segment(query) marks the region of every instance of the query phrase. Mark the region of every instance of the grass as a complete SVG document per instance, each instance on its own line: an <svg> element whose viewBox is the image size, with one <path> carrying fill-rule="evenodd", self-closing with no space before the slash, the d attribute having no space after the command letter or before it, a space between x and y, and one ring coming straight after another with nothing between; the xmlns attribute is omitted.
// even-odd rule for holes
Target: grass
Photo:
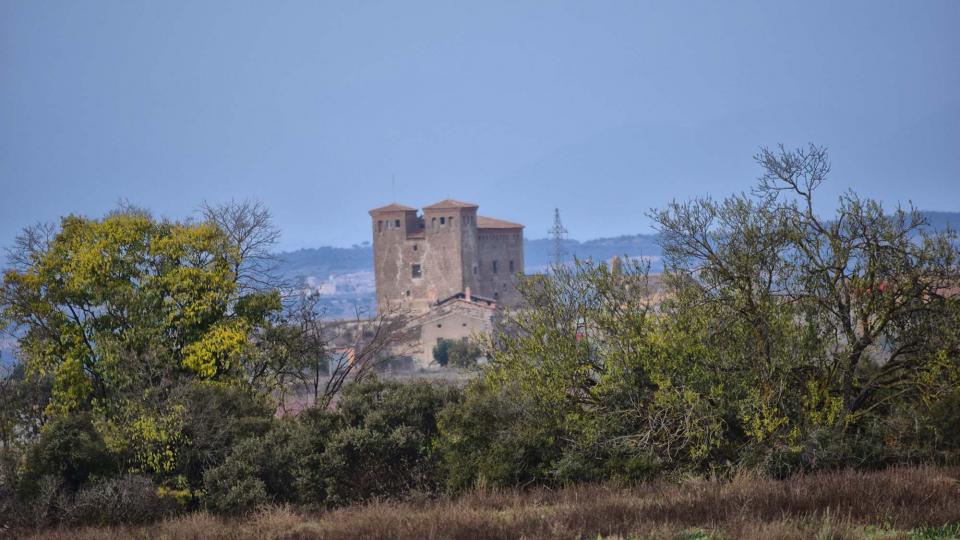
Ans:
<svg viewBox="0 0 960 540"><path fill-rule="evenodd" d="M960 469L919 467L890 469L882 472L838 472L802 476L782 481L743 476L727 481L689 480L679 483L656 482L627 488L589 485L557 489L478 491L450 499L434 499L415 502L381 502L318 513L302 513L291 507L268 507L243 518L224 518L204 513L189 514L147 526L45 530L32 536L38 540L143 538L182 539L204 538L219 539L496 539L531 538L589 539L678 538L691 540L713 538L776 539L811 538L834 539L913 539L960 538Z"/></svg>

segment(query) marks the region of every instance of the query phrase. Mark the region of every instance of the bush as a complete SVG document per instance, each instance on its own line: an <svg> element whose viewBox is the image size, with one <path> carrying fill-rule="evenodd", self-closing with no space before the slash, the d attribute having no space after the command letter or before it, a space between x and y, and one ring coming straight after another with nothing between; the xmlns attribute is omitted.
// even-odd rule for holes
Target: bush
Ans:
<svg viewBox="0 0 960 540"><path fill-rule="evenodd" d="M454 387L425 383L388 383L374 381L346 387L337 410L346 427L333 432L322 453L313 453L304 461L304 470L309 480L303 483L309 501L337 505L379 498L400 498L415 493L432 492L442 483L434 443L438 434L437 419L440 411L448 404L459 400L459 391Z"/></svg>
<svg viewBox="0 0 960 540"><path fill-rule="evenodd" d="M237 444L222 464L207 471L204 476L205 504L208 509L222 513L245 512L265 503L294 502L322 505L337 505L379 498L397 498L416 492L434 491L441 483L434 445L438 434L437 419L440 410L459 399L459 391L452 387L426 383L388 383L372 381L345 387L336 412L313 409L304 410L296 419L275 421L273 427L264 435L248 438Z"/></svg>
<svg viewBox="0 0 960 540"><path fill-rule="evenodd" d="M457 491L475 486L512 486L550 478L553 465L561 456L556 433L547 422L531 422L525 413L531 409L531 405L515 392L494 388L480 379L469 386L462 401L443 410L439 422L441 434L436 445L442 457L442 466L448 488Z"/></svg>
<svg viewBox="0 0 960 540"><path fill-rule="evenodd" d="M249 454L256 453L256 439L252 439L238 445L233 454L221 465L206 472L204 476L205 496L204 501L207 508L218 513L238 514L248 512L270 501L264 482L259 477L259 472L256 465L257 456Z"/></svg>
<svg viewBox="0 0 960 540"><path fill-rule="evenodd" d="M12 516L16 505L16 489L18 478L16 467L19 460L19 453L12 448L4 448L0 450L0 516Z"/></svg>
<svg viewBox="0 0 960 540"><path fill-rule="evenodd" d="M224 513L233 513L246 511L267 502L296 502L301 499L300 486L308 484L303 477L305 472L303 466L303 460L318 448L316 441L321 440L318 451L322 452L333 422L327 422L333 415L322 411L311 410L303 412L301 419L286 419L275 422L271 430L262 436L248 438L237 444L222 464L207 471L204 476L205 504L209 510Z"/></svg>
<svg viewBox="0 0 960 540"><path fill-rule="evenodd" d="M448 359L448 365L459 368L466 369L475 367L479 359L482 355L482 350L478 345L468 340L460 340L451 344L447 351Z"/></svg>
<svg viewBox="0 0 960 540"><path fill-rule="evenodd" d="M191 486L198 486L203 480L204 472L221 464L238 442L252 436L263 434L269 430L273 421L273 409L265 399L247 388L208 382L194 382L176 389L171 402L184 408L183 436L186 443L178 453L177 473L185 477Z"/></svg>
<svg viewBox="0 0 960 540"><path fill-rule="evenodd" d="M432 351L434 360L441 366L446 367L449 361L449 350L452 340L442 339L433 347Z"/></svg>
<svg viewBox="0 0 960 540"><path fill-rule="evenodd" d="M295 476L297 499L302 502L313 504L323 504L327 496L327 479L326 472L321 466L326 448L334 434L344 427L343 416L337 413L315 408L302 411L296 420L299 438L296 445Z"/></svg>
<svg viewBox="0 0 960 540"><path fill-rule="evenodd" d="M46 425L37 442L28 450L24 475L21 482L21 493L29 498L37 493L40 479L47 476L70 492L76 491L93 476L107 476L118 472L118 465L114 456L108 452L102 437L93 424L88 413L76 413L71 415L56 418Z"/></svg>
<svg viewBox="0 0 960 540"><path fill-rule="evenodd" d="M442 339L433 347L433 356L436 362L442 366L449 366L461 368L467 368L474 367L482 354L481 348L476 344L466 339L458 340Z"/></svg>
<svg viewBox="0 0 960 540"><path fill-rule="evenodd" d="M157 487L145 476L133 474L94 482L77 492L64 509L60 519L62 523L72 525L110 525L146 523L156 521L174 514L180 508L173 498L158 496Z"/></svg>

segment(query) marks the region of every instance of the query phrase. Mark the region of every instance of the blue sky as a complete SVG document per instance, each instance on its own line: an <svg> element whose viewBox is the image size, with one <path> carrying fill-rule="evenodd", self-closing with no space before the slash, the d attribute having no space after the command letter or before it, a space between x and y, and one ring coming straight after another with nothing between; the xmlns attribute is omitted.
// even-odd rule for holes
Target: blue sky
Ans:
<svg viewBox="0 0 960 540"><path fill-rule="evenodd" d="M394 177L398 202L419 206L449 197L478 202L482 213L527 224L527 237L544 237L557 206L575 239L650 231L644 211L672 200L749 189L759 172L750 158L761 145L818 143L830 146L835 171L824 191L824 210L847 187L890 203L910 200L923 209L960 211L960 1L880 2L615 2L394 2L92 1L1 0L0 9L0 245L8 245L21 226L71 213L98 216L123 198L173 218L193 213L202 200L257 198L271 207L284 233L281 248L353 244L369 237L367 209L391 202Z"/></svg>

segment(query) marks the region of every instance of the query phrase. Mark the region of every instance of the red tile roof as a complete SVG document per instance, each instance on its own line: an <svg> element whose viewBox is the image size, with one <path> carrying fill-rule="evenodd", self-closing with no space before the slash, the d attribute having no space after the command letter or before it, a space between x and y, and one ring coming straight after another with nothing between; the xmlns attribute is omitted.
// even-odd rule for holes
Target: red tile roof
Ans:
<svg viewBox="0 0 960 540"><path fill-rule="evenodd" d="M437 209L460 208L478 208L478 205L471 203L459 201L451 199L449 199L424 207L424 209Z"/></svg>
<svg viewBox="0 0 960 540"><path fill-rule="evenodd" d="M411 207L395 203L393 203L388 205L370 210L369 213L372 214L376 213L410 211L415 211L416 209Z"/></svg>
<svg viewBox="0 0 960 540"><path fill-rule="evenodd" d="M507 229L524 228L524 226L520 224L503 220L482 216L477 216L477 229Z"/></svg>

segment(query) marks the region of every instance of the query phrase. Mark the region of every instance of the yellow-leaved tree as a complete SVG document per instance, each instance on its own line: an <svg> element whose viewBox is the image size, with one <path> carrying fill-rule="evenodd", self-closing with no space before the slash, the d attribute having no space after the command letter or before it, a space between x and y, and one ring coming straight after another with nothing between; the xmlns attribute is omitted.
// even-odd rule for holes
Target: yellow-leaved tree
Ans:
<svg viewBox="0 0 960 540"><path fill-rule="evenodd" d="M12 266L3 275L0 304L4 321L18 330L20 355L30 371L53 378L53 389L46 415L54 417L89 411L110 447L127 458L133 469L159 473L171 471L182 443L183 406L167 399L178 387L196 383L229 387L242 386L247 379L243 364L252 353L251 335L281 309L279 293L263 283L244 282L245 257L261 256L273 237L268 220L256 223L259 244L251 248L248 235L239 237L212 215L196 223L153 219L146 211L126 208L97 219L74 216L64 217L59 226L39 226L25 230L11 254ZM261 309L241 309L255 302ZM260 281L265 281L263 272L255 274ZM255 210L270 218L258 205Z"/></svg>

